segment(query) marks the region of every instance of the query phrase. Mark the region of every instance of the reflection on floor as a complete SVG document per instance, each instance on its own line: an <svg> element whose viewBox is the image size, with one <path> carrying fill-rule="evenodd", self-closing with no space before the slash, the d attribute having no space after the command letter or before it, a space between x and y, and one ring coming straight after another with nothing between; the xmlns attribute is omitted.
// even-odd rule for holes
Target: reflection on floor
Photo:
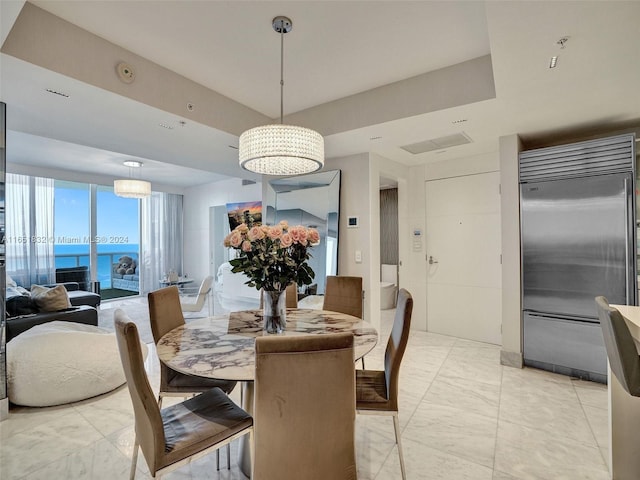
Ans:
<svg viewBox="0 0 640 480"><path fill-rule="evenodd" d="M607 479L607 392L604 386L532 369L521 370L499 366L499 347L423 332L412 332L401 373L400 392L402 436L408 478L436 480ZM40 409L12 408L8 419L0 424L0 479L127 479L133 436L131 403L126 386L107 394L70 405ZM357 416L357 443L358 479L392 480L401 478L391 417ZM168 474L166 479L245 479L236 466L216 472L213 454ZM366 357L367 368L382 368L382 359L394 312L382 311L383 322L379 345ZM159 378L157 358L151 344L147 366L153 387L157 388ZM137 479L149 479L148 468L140 455ZM127 310L126 301L121 299L118 306ZM231 397L239 403L239 394L236 390Z"/></svg>

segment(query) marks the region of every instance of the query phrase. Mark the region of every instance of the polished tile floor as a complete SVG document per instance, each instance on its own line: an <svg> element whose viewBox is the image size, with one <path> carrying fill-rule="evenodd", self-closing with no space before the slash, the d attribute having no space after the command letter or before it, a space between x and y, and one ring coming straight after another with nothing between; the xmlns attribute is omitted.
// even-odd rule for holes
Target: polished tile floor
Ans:
<svg viewBox="0 0 640 480"><path fill-rule="evenodd" d="M516 369L499 366L499 347L450 337L417 331L412 333L402 369L400 387L402 437L408 480L512 480L523 479L558 480L607 479L607 392L604 386L532 369ZM128 478L133 438L131 401L125 386L110 393L70 405L38 409L12 408L8 419L0 424L0 479L72 479L111 480ZM358 416L356 441L359 480L392 480L401 479L391 417ZM213 454L166 475L166 479L245 479L235 466L216 472ZM382 368L384 348L393 318L393 311L384 311L379 345L366 358L367 368ZM147 365L153 388L157 388L159 377L156 353L151 347ZM150 478L144 459L139 456L137 479ZM232 465L237 453L232 445ZM239 402L237 390L231 396ZM127 309L122 300L118 306Z"/></svg>

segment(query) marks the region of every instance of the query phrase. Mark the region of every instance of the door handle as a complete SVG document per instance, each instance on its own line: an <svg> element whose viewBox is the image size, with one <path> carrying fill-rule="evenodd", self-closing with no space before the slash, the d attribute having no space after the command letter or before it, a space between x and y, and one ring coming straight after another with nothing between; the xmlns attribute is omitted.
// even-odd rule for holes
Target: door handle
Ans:
<svg viewBox="0 0 640 480"><path fill-rule="evenodd" d="M438 262L438 261L433 259L433 256L429 256L428 261L428 262L430 265L433 264L437 264Z"/></svg>

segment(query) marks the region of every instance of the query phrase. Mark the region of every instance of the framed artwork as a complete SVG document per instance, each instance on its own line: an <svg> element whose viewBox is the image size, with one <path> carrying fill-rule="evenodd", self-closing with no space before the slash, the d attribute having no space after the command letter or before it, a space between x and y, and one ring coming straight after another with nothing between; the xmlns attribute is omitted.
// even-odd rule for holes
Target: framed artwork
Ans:
<svg viewBox="0 0 640 480"><path fill-rule="evenodd" d="M230 203L226 204L229 221L230 230L234 229L239 225L243 223L253 223L253 225L261 225L262 221L262 201L255 201L253 202Z"/></svg>

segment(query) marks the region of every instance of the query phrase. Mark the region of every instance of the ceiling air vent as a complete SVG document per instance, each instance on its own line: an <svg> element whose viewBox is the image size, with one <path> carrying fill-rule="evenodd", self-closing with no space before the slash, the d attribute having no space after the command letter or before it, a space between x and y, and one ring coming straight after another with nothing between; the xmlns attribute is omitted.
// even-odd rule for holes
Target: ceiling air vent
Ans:
<svg viewBox="0 0 640 480"><path fill-rule="evenodd" d="M400 148L413 154L419 154L456 146L465 144L472 143L471 138L463 132L444 136L400 147Z"/></svg>

